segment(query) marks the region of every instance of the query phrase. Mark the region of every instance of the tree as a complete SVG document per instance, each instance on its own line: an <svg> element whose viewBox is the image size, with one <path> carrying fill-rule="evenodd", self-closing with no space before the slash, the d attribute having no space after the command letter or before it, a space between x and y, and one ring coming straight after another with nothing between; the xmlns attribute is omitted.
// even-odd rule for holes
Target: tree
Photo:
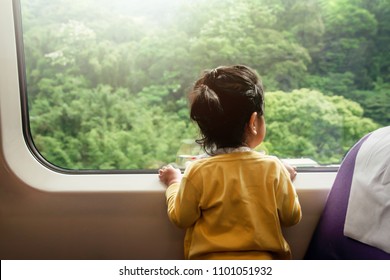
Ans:
<svg viewBox="0 0 390 280"><path fill-rule="evenodd" d="M326 29L324 36L324 45L320 55L316 60L317 71L321 73L343 73L348 72L353 73L355 85L360 88L369 88L372 84L372 80L366 69L373 62L371 54L373 49L373 41L377 32L378 23L375 15L366 9L362 8L359 4L360 1L340 0L327 1L324 5L324 21Z"/></svg>
<svg viewBox="0 0 390 280"><path fill-rule="evenodd" d="M267 126L267 134L264 145L268 152L283 158L289 158L299 156L311 158L321 163L338 163L343 157L346 152L354 143L359 138L378 127L379 126L369 119L363 117L363 109L356 103L339 96L327 96L319 92L306 89L301 89L287 93L279 91L275 92L270 92L266 94L266 109L265 114Z"/></svg>

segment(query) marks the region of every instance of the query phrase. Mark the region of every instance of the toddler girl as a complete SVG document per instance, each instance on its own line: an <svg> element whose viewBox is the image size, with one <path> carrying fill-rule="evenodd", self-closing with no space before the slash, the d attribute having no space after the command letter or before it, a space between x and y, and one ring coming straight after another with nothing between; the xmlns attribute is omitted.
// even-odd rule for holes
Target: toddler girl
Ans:
<svg viewBox="0 0 390 280"><path fill-rule="evenodd" d="M234 66L223 66L205 72L195 84L190 94L190 117L199 127L201 136L197 141L209 156L195 161L188 166L182 176L180 170L167 165L159 170L159 179L167 186L166 197L168 208L168 215L171 221L178 226L186 229L184 251L186 259L291 259L290 247L282 235L282 226L292 226L301 220L301 210L297 195L291 181L296 172L290 168L291 178L288 170L276 157L264 155L252 150L263 141L266 131L264 115L264 92L259 78L253 70L243 65Z"/></svg>

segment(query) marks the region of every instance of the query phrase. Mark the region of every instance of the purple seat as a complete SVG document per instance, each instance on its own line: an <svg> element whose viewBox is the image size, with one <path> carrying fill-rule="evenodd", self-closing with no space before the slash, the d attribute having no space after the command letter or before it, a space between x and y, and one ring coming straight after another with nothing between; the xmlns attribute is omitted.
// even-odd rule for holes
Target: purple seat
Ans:
<svg viewBox="0 0 390 280"><path fill-rule="evenodd" d="M314 260L344 259L351 260L364 260L377 259L390 260L390 254L379 249L360 242L345 236L343 232L350 191L354 169L356 156L361 146L371 134L368 134L359 141L348 153L344 159L340 167L334 183L330 192L323 212L312 238L304 258Z"/></svg>

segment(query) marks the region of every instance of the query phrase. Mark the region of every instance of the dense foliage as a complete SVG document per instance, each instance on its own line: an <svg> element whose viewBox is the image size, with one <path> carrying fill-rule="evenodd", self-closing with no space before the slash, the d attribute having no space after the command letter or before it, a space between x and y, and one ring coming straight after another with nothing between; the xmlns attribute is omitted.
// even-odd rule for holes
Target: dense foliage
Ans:
<svg viewBox="0 0 390 280"><path fill-rule="evenodd" d="M104 0L22 0L23 30L31 134L37 148L47 160L60 167L72 169L151 169L175 160L177 152L185 139L196 139L197 131L188 118L187 91L203 69L232 64L246 64L258 71L266 88L266 107L267 137L260 149L281 157L309 157L321 163L337 163L356 140L373 129L390 124L390 55L388 48L390 41L390 0L165 0L122 1Z"/></svg>

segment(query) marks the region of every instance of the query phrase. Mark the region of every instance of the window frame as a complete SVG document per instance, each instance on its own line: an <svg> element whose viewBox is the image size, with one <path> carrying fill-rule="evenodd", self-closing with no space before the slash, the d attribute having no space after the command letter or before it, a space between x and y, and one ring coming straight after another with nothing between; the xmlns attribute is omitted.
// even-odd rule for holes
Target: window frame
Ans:
<svg viewBox="0 0 390 280"><path fill-rule="evenodd" d="M39 153L33 144L29 129L29 120L27 104L26 87L22 39L22 30L20 12L20 2L16 0L7 0L2 2L2 8L0 12L0 35L4 44L0 53L0 70L2 74L0 78L0 115L1 145L7 169L19 179L35 189L52 192L89 192L93 191L112 192L122 191L163 192L166 188L159 182L156 170L130 170L103 170L69 170L61 168L47 162ZM298 168L299 174L294 184L300 189L329 188L332 184L338 167L317 167L315 168Z"/></svg>
<svg viewBox="0 0 390 280"><path fill-rule="evenodd" d="M154 174L158 171L155 169L91 169L69 169L63 168L52 163L44 158L35 145L31 134L30 125L30 121L28 103L27 78L26 72L24 51L23 30L22 22L21 1L19 0L13 0L13 7L15 27L18 70L21 101L21 108L23 133L27 146L34 157L44 166L53 171L65 174ZM297 169L301 172L332 172L337 171L337 166L319 166L317 167L300 167Z"/></svg>

